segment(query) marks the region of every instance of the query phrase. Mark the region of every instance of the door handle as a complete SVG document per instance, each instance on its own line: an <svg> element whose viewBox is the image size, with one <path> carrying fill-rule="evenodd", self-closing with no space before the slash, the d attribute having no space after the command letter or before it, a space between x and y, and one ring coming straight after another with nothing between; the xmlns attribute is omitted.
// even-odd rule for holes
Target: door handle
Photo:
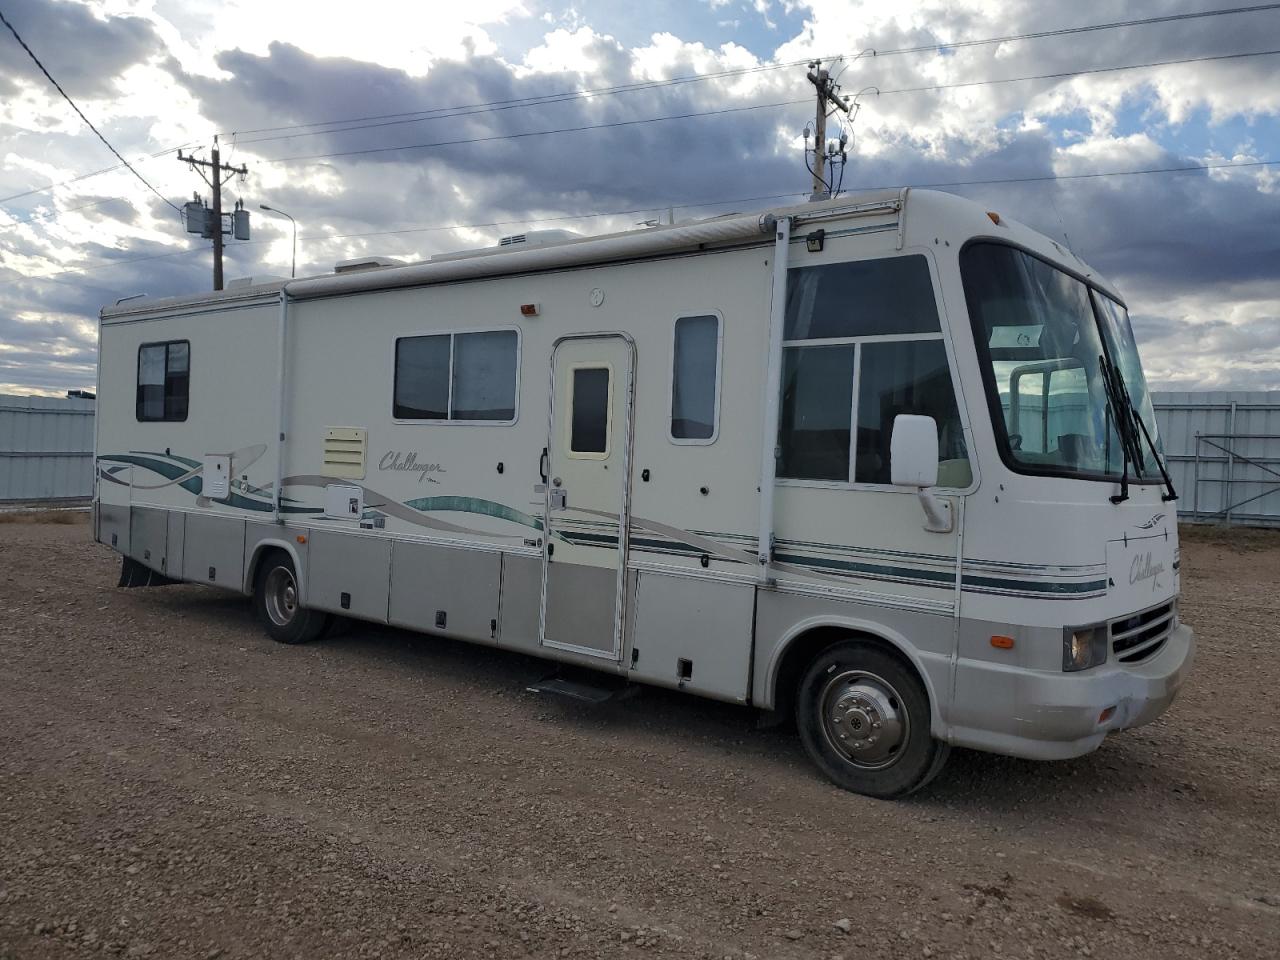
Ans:
<svg viewBox="0 0 1280 960"><path fill-rule="evenodd" d="M549 468L549 452L548 448L544 447L541 454L539 462L539 470L541 482L545 484L548 480Z"/></svg>

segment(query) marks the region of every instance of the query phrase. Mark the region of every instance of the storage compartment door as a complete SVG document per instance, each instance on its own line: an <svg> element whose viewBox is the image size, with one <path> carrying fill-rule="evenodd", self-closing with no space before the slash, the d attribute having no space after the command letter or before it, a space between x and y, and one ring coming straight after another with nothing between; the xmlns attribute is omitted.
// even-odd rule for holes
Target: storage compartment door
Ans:
<svg viewBox="0 0 1280 960"><path fill-rule="evenodd" d="M755 592L754 584L729 583L693 576L658 574L645 571L640 574L637 596L636 624L633 639L633 664L630 674L632 678L725 700L746 702L748 690Z"/></svg>

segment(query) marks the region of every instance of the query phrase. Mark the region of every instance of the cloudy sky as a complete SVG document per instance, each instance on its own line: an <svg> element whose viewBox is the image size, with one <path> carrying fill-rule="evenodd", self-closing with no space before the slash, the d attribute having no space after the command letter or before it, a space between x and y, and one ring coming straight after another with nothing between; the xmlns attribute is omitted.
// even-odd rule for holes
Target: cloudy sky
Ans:
<svg viewBox="0 0 1280 960"><path fill-rule="evenodd" d="M844 187L943 184L1060 238L1118 284L1129 301L1149 377L1164 389L1280 389L1280 163L1280 101L1280 9L992 43L963 42L1228 7L1227 0L1138 0L1063 4L1032 0L600 0L578 5L552 0L217 0L0 0L5 15L72 98L160 196L116 163L6 31L0 30L0 393L57 393L94 384L95 317L101 304L138 293L165 295L211 289L209 244L186 234L173 209L205 186L176 156L177 147L205 152L218 133L224 160L250 168L224 195L253 209L253 241L228 243L227 277L289 273L289 224L256 210L261 202L287 210L299 223L299 273L329 271L336 260L368 254L413 258L492 242L505 233L542 226L603 233L675 211L677 219L756 207L808 189L798 136L813 113L802 59L844 56L833 68L848 96L869 87L855 122ZM1199 172L1079 178L1083 175L1208 165Z"/></svg>

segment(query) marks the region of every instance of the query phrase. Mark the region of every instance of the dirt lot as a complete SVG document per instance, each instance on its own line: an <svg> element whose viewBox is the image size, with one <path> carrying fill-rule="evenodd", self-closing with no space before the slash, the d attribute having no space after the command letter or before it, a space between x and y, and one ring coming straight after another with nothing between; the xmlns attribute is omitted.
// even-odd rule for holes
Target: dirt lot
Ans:
<svg viewBox="0 0 1280 960"><path fill-rule="evenodd" d="M366 627L302 649L274 645L257 629L245 599L197 586L117 591L115 556L89 542L86 525L0 524L0 959L108 955L197 958L676 956L687 957L1275 957L1280 950L1280 646L1280 537L1195 535L1184 547L1185 618L1199 628L1200 658L1189 688L1162 722L1116 737L1082 760L1042 765L959 751L934 785L907 802L885 803L839 792L813 772L790 732L755 732L750 712L656 691L593 709L534 697L523 685L547 670L530 658Z"/></svg>

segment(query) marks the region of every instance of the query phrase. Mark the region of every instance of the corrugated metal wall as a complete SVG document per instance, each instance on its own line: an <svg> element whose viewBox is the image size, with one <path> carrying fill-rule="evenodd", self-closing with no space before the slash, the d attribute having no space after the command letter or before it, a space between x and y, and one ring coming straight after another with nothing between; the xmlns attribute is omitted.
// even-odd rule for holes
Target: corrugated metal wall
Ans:
<svg viewBox="0 0 1280 960"><path fill-rule="evenodd" d="M1272 392L1160 392L1152 394L1158 426L1172 479L1179 494L1178 511L1181 519L1256 525L1280 525L1280 391Z"/></svg>
<svg viewBox="0 0 1280 960"><path fill-rule="evenodd" d="M86 501L92 496L95 401L75 398L52 398L0 395L0 502Z"/></svg>

